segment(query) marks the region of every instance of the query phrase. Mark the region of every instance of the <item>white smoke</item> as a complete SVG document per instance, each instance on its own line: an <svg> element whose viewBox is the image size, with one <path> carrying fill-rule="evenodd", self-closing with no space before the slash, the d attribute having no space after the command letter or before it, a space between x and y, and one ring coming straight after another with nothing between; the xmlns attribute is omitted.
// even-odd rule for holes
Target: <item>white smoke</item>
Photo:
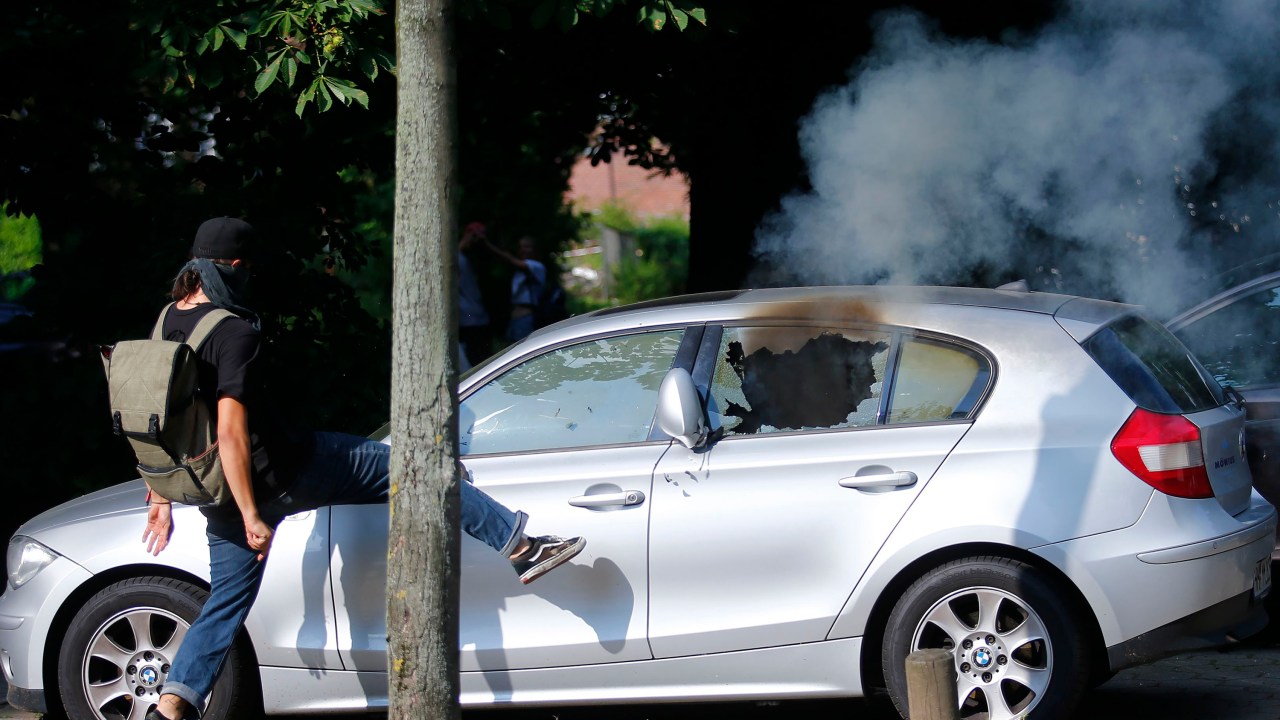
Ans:
<svg viewBox="0 0 1280 720"><path fill-rule="evenodd" d="M873 53L854 70L850 85L822 96L801 126L800 138L812 189L788 197L757 233L755 284L925 283L1000 280L1033 273L1036 287L1117 297L1167 314L1187 302L1174 293L1214 267L1231 266L1216 255L1238 251L1233 236L1260 238L1259 220L1276 216L1280 197L1274 159L1280 156L1280 63L1274 63L1280 13L1272 1L1162 2L1080 1L1033 36L998 43L951 40L932 30L923 16L900 11L877 18Z"/></svg>

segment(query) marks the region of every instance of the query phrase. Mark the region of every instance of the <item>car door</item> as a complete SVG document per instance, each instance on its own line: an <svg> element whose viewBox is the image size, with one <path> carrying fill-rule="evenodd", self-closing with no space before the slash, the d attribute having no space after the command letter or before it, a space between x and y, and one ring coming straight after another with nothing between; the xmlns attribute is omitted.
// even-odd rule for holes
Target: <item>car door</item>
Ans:
<svg viewBox="0 0 1280 720"><path fill-rule="evenodd" d="M642 660L652 657L644 635L648 607L647 528L653 468L669 441L651 439L659 384L676 358L685 331L679 328L619 334L556 347L498 368L465 396L460 405L460 451L473 483L507 507L528 513L527 533L586 537L586 549L570 563L528 586L521 584L508 559L473 538L463 535L460 634L462 671L495 671ZM335 589L339 604L340 648L349 669L385 671L384 601L375 602L364 589L385 587L386 507L343 506L334 508L335 577L342 577L341 589ZM353 586L343 574L342 558L360 558L368 567L352 571ZM495 674L494 697L500 700L505 690Z"/></svg>
<svg viewBox="0 0 1280 720"><path fill-rule="evenodd" d="M710 422L724 436L708 448L691 450L674 443L657 466L650 520L650 643L657 658L740 650L823 640L864 570L921 489L969 427L969 420L989 382L991 365L984 355L964 346L873 329L790 326L724 327L719 341L704 342L715 354L700 353L693 380L710 394Z"/></svg>
<svg viewBox="0 0 1280 720"><path fill-rule="evenodd" d="M266 601L256 604L246 620L246 627L255 639L255 651L259 662L264 665L308 668L318 671L343 668L337 648L338 643L330 578L329 507L289 515L278 526L271 550L271 560L264 574L258 596Z"/></svg>
<svg viewBox="0 0 1280 720"><path fill-rule="evenodd" d="M1273 504L1280 502L1280 273L1273 273L1232 288L1169 321L1168 326L1222 385L1235 388L1246 400L1246 431L1248 460L1256 488Z"/></svg>

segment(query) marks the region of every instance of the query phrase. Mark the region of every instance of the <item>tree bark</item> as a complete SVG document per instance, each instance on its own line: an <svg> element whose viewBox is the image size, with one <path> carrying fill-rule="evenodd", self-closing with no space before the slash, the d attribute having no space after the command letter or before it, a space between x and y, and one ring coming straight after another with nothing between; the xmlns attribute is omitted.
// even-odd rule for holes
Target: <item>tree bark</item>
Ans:
<svg viewBox="0 0 1280 720"><path fill-rule="evenodd" d="M389 720L460 718L458 707L459 499L457 463L457 371L455 205L457 133L452 0L400 0L397 5L398 95L392 343L392 441L387 601Z"/></svg>

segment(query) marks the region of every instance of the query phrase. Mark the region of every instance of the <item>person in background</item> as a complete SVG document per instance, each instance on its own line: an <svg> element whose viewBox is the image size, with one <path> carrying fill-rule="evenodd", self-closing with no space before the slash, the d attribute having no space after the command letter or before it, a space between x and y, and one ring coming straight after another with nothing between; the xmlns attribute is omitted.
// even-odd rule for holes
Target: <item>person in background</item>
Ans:
<svg viewBox="0 0 1280 720"><path fill-rule="evenodd" d="M511 285L511 314L506 333L506 341L515 342L528 336L535 328L534 309L538 301L539 295L547 280L547 271L544 264L534 259L537 249L535 241L529 236L522 236L517 243L517 254L513 255L505 250L495 245L486 238L483 242L488 250L512 266L515 270Z"/></svg>
<svg viewBox="0 0 1280 720"><path fill-rule="evenodd" d="M463 354L467 367L474 366L489 356L492 351L490 320L484 304L479 284L467 253L471 249L486 242L486 226L480 222L472 222L465 226L459 245L457 260L458 266L459 340L463 348Z"/></svg>

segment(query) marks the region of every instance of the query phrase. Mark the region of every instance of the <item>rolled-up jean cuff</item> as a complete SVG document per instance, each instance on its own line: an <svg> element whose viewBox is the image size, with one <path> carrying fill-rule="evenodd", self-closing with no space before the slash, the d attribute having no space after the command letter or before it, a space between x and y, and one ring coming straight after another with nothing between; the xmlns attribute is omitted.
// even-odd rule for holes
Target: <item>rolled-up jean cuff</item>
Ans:
<svg viewBox="0 0 1280 720"><path fill-rule="evenodd" d="M202 714L201 710L203 703L203 698L198 697L194 690L181 683L174 682L164 684L161 690L162 694L173 694L185 700L189 704L189 708L184 714L184 718L193 714L198 717Z"/></svg>
<svg viewBox="0 0 1280 720"><path fill-rule="evenodd" d="M503 555L508 557L514 553L524 535L524 530L528 517L528 515L522 511L515 511L516 522L511 535L508 539L506 543L500 551Z"/></svg>

